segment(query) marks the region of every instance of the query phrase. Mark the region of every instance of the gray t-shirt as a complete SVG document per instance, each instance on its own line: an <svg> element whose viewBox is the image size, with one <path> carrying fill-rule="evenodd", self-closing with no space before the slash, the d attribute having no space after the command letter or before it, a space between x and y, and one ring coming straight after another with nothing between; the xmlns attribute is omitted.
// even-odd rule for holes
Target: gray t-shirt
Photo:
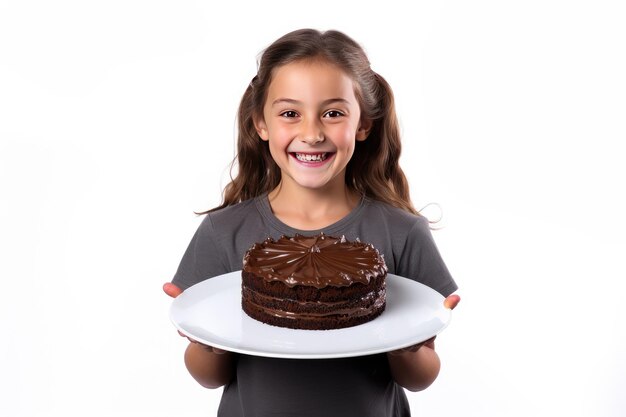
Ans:
<svg viewBox="0 0 626 417"><path fill-rule="evenodd" d="M321 232L333 236L344 236L348 239L372 243L384 257L390 273L417 280L446 296L455 291L457 287L441 257L430 232L427 219L412 214L384 203L364 198L354 210L341 220L320 230L297 230L283 223L273 215L266 194L223 209L207 214L190 242L172 282L184 289L211 277L242 269L242 256L253 244L269 237L278 238L282 235L312 235ZM218 413L222 417L280 416L307 417L397 417L410 415L407 399L403 389L392 380L385 353L352 358L303 360L268 358L239 354L237 358L237 369L235 379L225 386Z"/></svg>

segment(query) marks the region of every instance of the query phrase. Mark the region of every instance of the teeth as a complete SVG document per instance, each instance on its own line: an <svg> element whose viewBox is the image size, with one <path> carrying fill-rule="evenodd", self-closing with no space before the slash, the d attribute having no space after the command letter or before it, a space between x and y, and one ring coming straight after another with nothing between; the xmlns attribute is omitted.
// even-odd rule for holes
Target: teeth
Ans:
<svg viewBox="0 0 626 417"><path fill-rule="evenodd" d="M327 153L317 154L311 154L295 153L296 157L299 161L308 162L320 162L326 159L327 155Z"/></svg>

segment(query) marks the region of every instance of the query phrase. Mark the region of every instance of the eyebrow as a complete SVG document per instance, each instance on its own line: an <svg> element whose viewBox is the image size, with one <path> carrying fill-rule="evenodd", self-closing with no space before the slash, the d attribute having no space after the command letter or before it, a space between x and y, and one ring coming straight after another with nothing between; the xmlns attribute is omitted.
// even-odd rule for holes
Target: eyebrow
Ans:
<svg viewBox="0 0 626 417"><path fill-rule="evenodd" d="M299 101L294 99L286 98L278 98L272 102L272 106L274 106L278 104L285 103L297 105L301 105L303 103ZM325 100L321 103L323 107L324 106L330 104L330 103L339 102L347 104L351 103L347 100L343 98L332 98L330 99Z"/></svg>

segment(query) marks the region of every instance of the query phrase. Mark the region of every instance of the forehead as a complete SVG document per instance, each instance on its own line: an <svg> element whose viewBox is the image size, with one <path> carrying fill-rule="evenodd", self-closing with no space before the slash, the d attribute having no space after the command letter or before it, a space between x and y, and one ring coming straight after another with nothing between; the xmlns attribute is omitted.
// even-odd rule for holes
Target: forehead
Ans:
<svg viewBox="0 0 626 417"><path fill-rule="evenodd" d="M336 65L321 60L302 60L280 66L273 71L272 78L268 90L268 100L284 96L288 98L299 100L310 100L334 98L341 98L356 102L355 94L355 84L349 75L342 69Z"/></svg>

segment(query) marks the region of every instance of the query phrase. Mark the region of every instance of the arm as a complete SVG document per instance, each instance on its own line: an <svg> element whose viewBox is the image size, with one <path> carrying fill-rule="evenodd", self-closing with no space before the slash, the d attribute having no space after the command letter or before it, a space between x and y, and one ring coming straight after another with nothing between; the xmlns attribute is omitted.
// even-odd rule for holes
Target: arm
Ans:
<svg viewBox="0 0 626 417"><path fill-rule="evenodd" d="M399 385L411 391L420 391L425 389L432 384L437 377L440 369L440 361L438 356L434 349L434 338L427 342L412 349L405 349L389 352L387 356L392 376Z"/></svg>
<svg viewBox="0 0 626 417"><path fill-rule="evenodd" d="M206 346L196 342L190 342L186 350L184 358L186 367L193 378L201 385L206 388L217 388L226 384L232 380L235 372L234 367L234 355L233 353Z"/></svg>
<svg viewBox="0 0 626 417"><path fill-rule="evenodd" d="M434 338L425 342L411 347L390 352L387 355L392 377L401 386L411 391L417 391L424 390L434 382L438 375L440 368L440 360L434 348ZM444 300L444 305L448 308L452 309L456 307L461 298L457 295L451 295Z"/></svg>
<svg viewBox="0 0 626 417"><path fill-rule="evenodd" d="M235 374L234 357L234 353L204 345L190 339L190 342L185 352L184 358L186 367L193 378L201 385L206 388L217 388L226 384L232 380ZM181 294L182 290L172 283L167 283L163 285L163 289L166 294L174 298Z"/></svg>

